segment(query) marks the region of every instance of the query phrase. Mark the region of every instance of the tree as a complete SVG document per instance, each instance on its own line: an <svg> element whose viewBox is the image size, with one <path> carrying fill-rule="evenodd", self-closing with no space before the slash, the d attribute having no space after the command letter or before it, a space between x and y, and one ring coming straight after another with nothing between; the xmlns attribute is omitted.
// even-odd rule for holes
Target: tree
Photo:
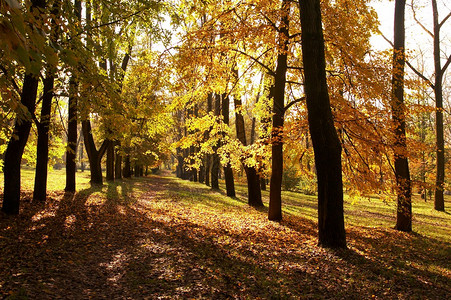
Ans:
<svg viewBox="0 0 451 300"><path fill-rule="evenodd" d="M287 55L289 40L289 14L291 1L283 0L281 9L282 13L281 22L279 26L279 32L278 41L280 49L277 58L277 65L274 77L274 85L272 88L273 108L272 129L272 170L270 182L270 199L268 213L269 220L282 220L281 197L281 193L283 170L283 131L285 108L285 92L287 65Z"/></svg>
<svg viewBox="0 0 451 300"><path fill-rule="evenodd" d="M440 47L441 41L440 33L443 26L451 16L451 12L448 13L445 18L439 21L439 14L437 2L436 0L431 0L433 21L433 28L432 32L423 25L417 17L413 1L411 7L412 7L413 17L420 26L433 40L434 79L434 82L426 77L423 72L420 72L409 63L408 64L411 69L421 78L427 82L434 92L435 103L436 141L436 176L435 193L434 208L439 211L445 211L444 200L445 168L445 151L444 128L444 121L443 116L444 112L443 99L443 83L444 75L451 62L451 55L447 57L445 63L442 68L441 56L442 54L441 45Z"/></svg>
<svg viewBox="0 0 451 300"><path fill-rule="evenodd" d="M40 53L29 52L26 55L30 57L27 60L29 65L25 67L25 74L20 98L20 102L23 109L23 113L18 113L15 119L14 124L13 134L9 141L4 158L4 191L2 211L8 214L19 214L21 179L21 161L25 146L27 142L32 123L32 116L35 110L39 77L39 73L41 68ZM36 18L30 25L32 34L40 34L38 27L35 32L32 24L42 24L40 19L44 17L42 14L45 7L45 1L39 0L33 0L30 9L28 13L31 18ZM35 45L39 49L43 48L39 45Z"/></svg>
<svg viewBox="0 0 451 300"><path fill-rule="evenodd" d="M411 186L411 181L407 156L406 129L404 97L404 77L405 55L405 27L404 23L405 15L405 0L395 0L394 36L393 63L392 84L392 94L391 103L395 137L394 145L394 158L397 193L397 216L396 229L408 232L412 230Z"/></svg>
<svg viewBox="0 0 451 300"><path fill-rule="evenodd" d="M77 135L78 131L77 127L78 121L78 82L77 73L78 71L75 65L72 70L72 74L69 83L68 117L67 136L66 166L66 183L65 192L75 192L76 188L76 155ZM75 20L76 24L81 25L81 13L82 5L80 0L75 0L74 7ZM76 45L72 45L74 51L75 49ZM79 26L75 27L79 29ZM76 39L74 41L75 44Z"/></svg>
<svg viewBox="0 0 451 300"><path fill-rule="evenodd" d="M300 13L302 36L302 51L305 77L304 88L307 103L309 127L314 150L318 184L318 224L319 244L325 247L346 247L346 237L344 225L343 206L343 192L341 158L341 145L333 121L326 79L326 68L320 4L320 0L300 0Z"/></svg>

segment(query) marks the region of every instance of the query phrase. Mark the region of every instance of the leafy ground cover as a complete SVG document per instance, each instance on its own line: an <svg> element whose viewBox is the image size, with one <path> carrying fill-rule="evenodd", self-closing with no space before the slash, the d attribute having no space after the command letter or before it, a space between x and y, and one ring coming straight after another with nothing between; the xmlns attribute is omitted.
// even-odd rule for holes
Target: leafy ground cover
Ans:
<svg viewBox="0 0 451 300"><path fill-rule="evenodd" d="M336 251L319 248L316 244L316 206L314 197L293 193L284 193L284 219L281 223L267 221L266 209L257 210L246 206L245 186L238 186L238 197L232 199L201 184L179 180L167 174L120 181L106 184L102 187L89 187L87 173L79 173L80 192L74 195L61 193L59 171L54 171L51 179L53 188L45 205L30 202L31 191L25 189L21 215L17 217L0 216L0 296L12 299L56 299L104 298L139 299L207 298L222 299L235 298L248 299L289 298L368 299L447 299L451 293L451 218L450 214L433 212L431 202L414 198L414 233L409 234L393 231L394 217L393 206L376 199L363 199L353 204L351 199L346 200L346 222L348 249ZM447 198L446 208L451 205Z"/></svg>

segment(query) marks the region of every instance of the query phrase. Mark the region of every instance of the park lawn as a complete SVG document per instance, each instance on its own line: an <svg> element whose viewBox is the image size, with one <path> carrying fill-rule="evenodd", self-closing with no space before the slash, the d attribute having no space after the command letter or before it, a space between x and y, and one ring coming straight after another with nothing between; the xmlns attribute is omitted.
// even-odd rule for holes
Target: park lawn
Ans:
<svg viewBox="0 0 451 300"><path fill-rule="evenodd" d="M348 245L348 250L328 250L317 247L316 212L316 197L290 192L283 192L284 220L280 223L267 221L267 208L255 210L246 204L246 186L237 183L237 198L225 197L224 188L217 192L202 184L177 179L167 173L157 176L128 179L93 187L89 186L89 172L77 173L79 191L76 195L64 194L64 171L58 170L50 171L49 182L50 197L45 205L30 202L33 172L26 169L23 173L24 198L21 215L17 217L0 216L0 295L11 299L144 298L213 298L217 299L236 298L248 299L287 298L313 298L446 299L451 293L451 250L450 246L451 216L446 212L434 212L432 201L425 202L414 196L414 233L408 234L394 231L394 203L385 203L377 198L365 199L345 199L345 215ZM263 192L266 208L269 192ZM449 208L451 204L448 197L445 207Z"/></svg>

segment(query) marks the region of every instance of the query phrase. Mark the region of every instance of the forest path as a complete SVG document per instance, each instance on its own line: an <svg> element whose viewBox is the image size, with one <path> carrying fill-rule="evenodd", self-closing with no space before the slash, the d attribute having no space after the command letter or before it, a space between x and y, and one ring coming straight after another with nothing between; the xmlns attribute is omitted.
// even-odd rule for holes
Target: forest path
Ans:
<svg viewBox="0 0 451 300"><path fill-rule="evenodd" d="M450 244L414 234L403 234L390 229L352 227L348 228L349 250L332 251L316 247L316 226L313 222L287 214L283 222L279 223L267 221L265 210L256 210L247 206L243 199L231 199L200 184L184 181L165 175L118 181L80 191L75 196L52 192L44 206L28 202L30 194L25 192L21 215L17 217L0 216L0 296L12 299L86 299L139 299L208 298L215 299L238 298L356 298L406 299L411 298L444 299L451 294Z"/></svg>

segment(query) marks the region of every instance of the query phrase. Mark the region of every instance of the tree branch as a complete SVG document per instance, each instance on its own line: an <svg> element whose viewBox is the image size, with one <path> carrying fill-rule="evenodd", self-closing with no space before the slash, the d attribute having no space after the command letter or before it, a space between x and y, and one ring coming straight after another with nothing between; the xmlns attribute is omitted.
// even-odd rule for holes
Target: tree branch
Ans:
<svg viewBox="0 0 451 300"><path fill-rule="evenodd" d="M438 26L439 26L439 30L443 24L451 17L451 12L449 12L449 14L440 22Z"/></svg>
<svg viewBox="0 0 451 300"><path fill-rule="evenodd" d="M434 38L434 34L430 31L417 19L416 14L413 3L412 2L411 7L412 11L414 20L415 20L418 25L427 33L433 38Z"/></svg>
<svg viewBox="0 0 451 300"><path fill-rule="evenodd" d="M254 61L262 67L267 71L269 75L274 76L275 76L275 72L272 70L267 66L261 62L256 58L255 58L247 53L242 51L238 49L230 49L230 50L241 54L245 56L246 56ZM266 52L269 51L268 49ZM260 56L261 58L261 55Z"/></svg>
<svg viewBox="0 0 451 300"><path fill-rule="evenodd" d="M406 63L413 72L422 79L433 89L435 89L435 85L427 78L420 72L410 64L410 62L406 59L405 61ZM382 34L381 34L384 39L393 47L394 47L393 43L387 38Z"/></svg>
<svg viewBox="0 0 451 300"><path fill-rule="evenodd" d="M451 62L451 55L450 55L447 60L441 71L442 73L443 74L446 70L447 69Z"/></svg>
<svg viewBox="0 0 451 300"><path fill-rule="evenodd" d="M286 111L293 105L302 101L305 101L306 97L304 95L303 97L296 99L287 104L283 109L285 111Z"/></svg>

